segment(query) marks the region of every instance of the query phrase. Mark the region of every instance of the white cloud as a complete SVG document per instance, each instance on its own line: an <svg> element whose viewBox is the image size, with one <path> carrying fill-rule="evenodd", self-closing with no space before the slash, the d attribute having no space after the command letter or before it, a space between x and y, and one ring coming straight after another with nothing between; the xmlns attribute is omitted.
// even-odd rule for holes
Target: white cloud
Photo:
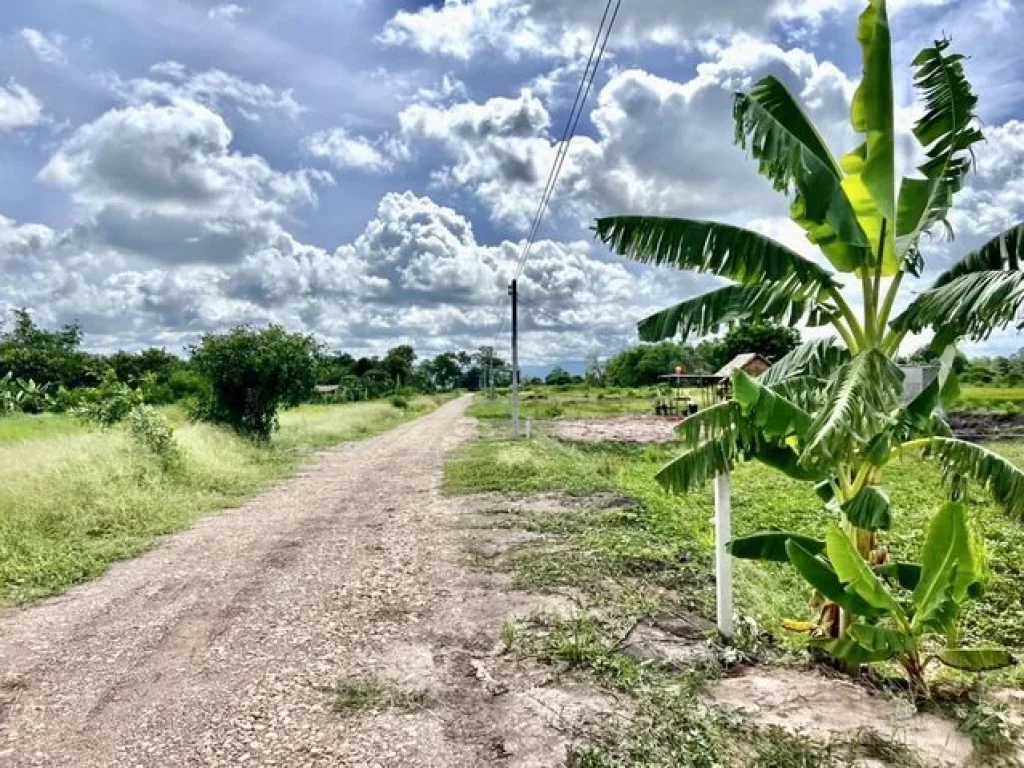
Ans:
<svg viewBox="0 0 1024 768"><path fill-rule="evenodd" d="M208 18L215 20L233 21L248 12L246 8L237 4L232 3L214 6L208 10Z"/></svg>
<svg viewBox="0 0 1024 768"><path fill-rule="evenodd" d="M702 44L709 59L697 65L693 78L679 83L636 68L618 73L601 89L589 118L597 130L593 136L579 135L573 140L557 188L554 207L579 218L616 212L645 212L733 219L784 212L786 202L756 175L756 168L733 143L732 93L770 72L779 76L805 100L827 137L852 148L854 141L848 122L848 104L854 85L835 65L800 49L787 49L740 34L728 44L715 40ZM439 186L471 190L496 220L521 227L531 219L558 145L550 138L551 118L541 100L528 89L515 98L494 97L482 103L468 102L446 106L414 104L400 114L401 135L412 149L430 142L441 147L451 160L434 175Z"/></svg>
<svg viewBox="0 0 1024 768"><path fill-rule="evenodd" d="M153 102L196 101L219 111L229 105L235 107L240 115L250 120L258 121L260 112L278 112L293 120L299 118L306 109L295 100L291 89L278 90L264 83L255 83L217 69L194 72L177 61L163 61L152 66L149 71L153 77L124 79L115 73L105 73L98 78L104 86L128 104L141 105Z"/></svg>
<svg viewBox="0 0 1024 768"><path fill-rule="evenodd" d="M333 182L329 174L313 171L277 172L261 157L231 152L232 133L222 117L203 105L185 100L164 106L146 105L111 111L76 130L59 148L39 174L41 180L70 191L75 202L89 215L95 236L104 242L163 260L233 261L280 234L280 222L298 205L317 205L316 185Z"/></svg>
<svg viewBox="0 0 1024 768"><path fill-rule="evenodd" d="M0 86L0 134L23 128L38 125L43 119L41 102L28 89L11 79L6 86Z"/></svg>
<svg viewBox="0 0 1024 768"><path fill-rule="evenodd" d="M317 132L303 141L303 147L308 154L326 160L339 170L354 170L371 173L389 172L394 166L394 160L389 151L381 148L362 135L351 136L345 128L335 128L330 130Z"/></svg>
<svg viewBox="0 0 1024 768"><path fill-rule="evenodd" d="M64 35L55 33L48 35L34 28L22 28L19 33L21 38L41 60L47 63L61 66L66 65L68 60L65 50L67 39Z"/></svg>

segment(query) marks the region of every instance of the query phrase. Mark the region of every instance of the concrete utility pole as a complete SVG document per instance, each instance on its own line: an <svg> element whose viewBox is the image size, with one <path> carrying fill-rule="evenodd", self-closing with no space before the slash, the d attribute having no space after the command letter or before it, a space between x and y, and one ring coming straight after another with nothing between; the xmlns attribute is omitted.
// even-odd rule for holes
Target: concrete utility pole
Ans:
<svg viewBox="0 0 1024 768"><path fill-rule="evenodd" d="M519 377L518 354L517 285L517 280L513 278L509 290L511 298L511 323L512 345L512 438L519 438Z"/></svg>
<svg viewBox="0 0 1024 768"><path fill-rule="evenodd" d="M717 623L720 633L727 639L731 640L733 636L733 586L731 554L727 551L727 545L731 539L731 488L730 475L726 473L716 475L714 484L715 494L715 513L714 522L715 530Z"/></svg>

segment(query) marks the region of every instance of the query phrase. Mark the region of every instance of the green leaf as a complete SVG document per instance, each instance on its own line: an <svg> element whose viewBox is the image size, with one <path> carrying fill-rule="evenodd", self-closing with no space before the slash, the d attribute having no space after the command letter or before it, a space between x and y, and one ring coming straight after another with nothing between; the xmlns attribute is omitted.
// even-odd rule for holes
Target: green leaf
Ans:
<svg viewBox="0 0 1024 768"><path fill-rule="evenodd" d="M821 325L836 313L835 306L820 303L816 296L817 291L801 288L797 279L791 278L779 283L769 283L762 286L728 285L670 307L641 320L637 325L641 341L654 342L680 335L684 340L692 335L703 336L716 332L722 326L746 320L770 320L792 325L802 321L810 325Z"/></svg>
<svg viewBox="0 0 1024 768"><path fill-rule="evenodd" d="M873 486L865 486L850 500L842 505L842 511L851 524L859 528L875 531L880 530L887 530L891 527L892 521L890 502L888 497L883 490Z"/></svg>
<svg viewBox="0 0 1024 768"><path fill-rule="evenodd" d="M975 672L994 670L1007 667L1016 663L1014 658L1007 650L1000 648L944 648L937 652L936 656L946 665L956 669Z"/></svg>
<svg viewBox="0 0 1024 768"><path fill-rule="evenodd" d="M782 531L764 531L734 539L728 543L728 550L735 558L782 562L789 562L788 548L787 543L791 541L797 542L806 552L813 553L823 552L826 542L797 533Z"/></svg>
<svg viewBox="0 0 1024 768"><path fill-rule="evenodd" d="M1018 224L989 241L938 277L929 289L918 296L890 325L894 331L916 333L932 327L943 345L951 343L960 336L967 335L975 339L984 339L994 330L1005 327L1019 317L1024 295L1024 224Z"/></svg>
<svg viewBox="0 0 1024 768"><path fill-rule="evenodd" d="M890 219L895 218L894 183L895 152L894 147L894 105L892 73L891 42L885 0L869 0L868 6L859 18L857 36L863 51L863 78L855 93L851 109L852 123L855 131L866 134L866 149L862 179L884 217Z"/></svg>
<svg viewBox="0 0 1024 768"><path fill-rule="evenodd" d="M901 255L916 251L922 234L930 232L940 222L951 232L946 218L955 194L960 191L973 163L972 146L983 139L981 132L975 127L977 99L963 71L962 56L945 54L950 41L942 40L920 52L914 61L914 85L921 92L925 110L915 126L914 132L929 158L918 170L924 175L924 179L903 179L899 194L896 229L898 249Z"/></svg>
<svg viewBox="0 0 1024 768"><path fill-rule="evenodd" d="M917 628L930 628L947 633L952 627L958 608L966 599L970 587L982 579L983 565L967 525L966 510L962 504L948 502L942 506L930 522L922 550L920 579L913 592L913 599L916 609L913 625Z"/></svg>
<svg viewBox="0 0 1024 768"><path fill-rule="evenodd" d="M862 623L857 623L848 628L849 635L872 656L872 660L889 659L904 655L911 647L911 638L904 632L880 626Z"/></svg>
<svg viewBox="0 0 1024 768"><path fill-rule="evenodd" d="M803 440L813 420L811 415L784 397L764 386L741 370L737 370L733 376L733 385L734 397L741 407L745 415L749 415L762 434L770 438L785 438L795 436Z"/></svg>
<svg viewBox="0 0 1024 768"><path fill-rule="evenodd" d="M860 442L864 442L879 429L886 414L895 409L902 391L903 374L891 359L875 347L859 354L840 369L829 392L827 403L817 416L809 431L809 439L801 459L805 463L810 463L820 456L835 461L851 454Z"/></svg>
<svg viewBox="0 0 1024 768"><path fill-rule="evenodd" d="M598 219L596 223L596 236L618 254L643 263L708 273L728 278L742 284L762 288L767 283L790 281L791 285L814 290L838 285L829 271L771 238L749 230L717 222L648 216L617 216Z"/></svg>
<svg viewBox="0 0 1024 768"><path fill-rule="evenodd" d="M748 147L759 164L760 173L771 180L776 189L787 193L796 188L796 200L791 213L795 221L807 231L811 240L819 245L838 269L849 273L862 264L868 243L842 185L842 172L816 130L784 85L773 76L758 82L748 93L737 94L734 105L735 139L740 146Z"/></svg>
<svg viewBox="0 0 1024 768"><path fill-rule="evenodd" d="M708 480L717 475L729 472L740 456L740 449L737 434L724 435L716 440L709 440L691 448L665 465L655 476L656 481L666 490L673 493L687 493L696 489L702 489Z"/></svg>
<svg viewBox="0 0 1024 768"><path fill-rule="evenodd" d="M885 661L889 658L884 652L873 653L865 649L852 637L847 636L842 638L830 640L812 639L811 644L816 647L822 648L833 657L840 660L857 666L867 663Z"/></svg>
<svg viewBox="0 0 1024 768"><path fill-rule="evenodd" d="M845 363L850 360L850 353L845 347L838 345L835 338L830 337L807 341L792 350L777 361L764 373L758 379L761 384L773 388L793 378L812 377L818 379L828 379Z"/></svg>
<svg viewBox="0 0 1024 768"><path fill-rule="evenodd" d="M857 551L843 530L833 523L829 528L826 538L826 552L841 582L847 585L847 591L855 593L870 605L888 614L905 619L905 615L902 609Z"/></svg>
<svg viewBox="0 0 1024 768"><path fill-rule="evenodd" d="M921 573L921 567L918 563L890 562L880 565L874 566L873 570L879 575L896 582L905 589L912 591L916 588L920 581Z"/></svg>
<svg viewBox="0 0 1024 768"><path fill-rule="evenodd" d="M816 554L822 550L816 547L824 548L824 542L814 540L815 547L810 547L795 537L790 537L785 544L785 552L789 561L806 581L823 596L845 609L855 614L874 618L883 615L883 611L879 610L862 599L859 595L846 590L834 570Z"/></svg>
<svg viewBox="0 0 1024 768"><path fill-rule="evenodd" d="M767 443L745 450L746 458L759 461L764 464L783 473L792 478L804 482L818 482L828 478L827 471L814 467L807 467L799 463L799 455L787 445L781 445Z"/></svg>
<svg viewBox="0 0 1024 768"><path fill-rule="evenodd" d="M675 431L685 445L696 446L707 440L714 440L741 433L740 438L749 432L747 421L743 417L740 405L736 402L732 400L715 404L686 417L675 427Z"/></svg>
<svg viewBox="0 0 1024 768"><path fill-rule="evenodd" d="M907 446L924 448L923 455L939 460L945 482L958 491L965 478L974 480L990 491L995 500L1011 515L1024 517L1024 472L1001 456L982 446L950 437L932 437L909 442Z"/></svg>

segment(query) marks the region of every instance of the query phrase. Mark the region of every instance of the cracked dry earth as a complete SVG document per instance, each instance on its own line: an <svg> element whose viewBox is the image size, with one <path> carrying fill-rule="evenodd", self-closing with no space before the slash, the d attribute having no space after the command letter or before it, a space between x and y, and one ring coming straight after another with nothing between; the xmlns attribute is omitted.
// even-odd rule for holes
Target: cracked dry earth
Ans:
<svg viewBox="0 0 1024 768"><path fill-rule="evenodd" d="M105 576L54 599L0 614L0 766L551 766L563 764L573 728L595 727L617 704L572 681L554 681L499 654L502 617L532 612L532 597L507 591L500 577L473 572L465 557L469 513L461 501L442 498L439 488L444 454L475 433L474 423L463 416L467 397L381 436L321 454L305 471L237 509L208 517L139 558L113 566ZM333 711L329 688L351 676L370 676L398 687L429 691L432 704L412 711L389 709L358 714Z"/></svg>

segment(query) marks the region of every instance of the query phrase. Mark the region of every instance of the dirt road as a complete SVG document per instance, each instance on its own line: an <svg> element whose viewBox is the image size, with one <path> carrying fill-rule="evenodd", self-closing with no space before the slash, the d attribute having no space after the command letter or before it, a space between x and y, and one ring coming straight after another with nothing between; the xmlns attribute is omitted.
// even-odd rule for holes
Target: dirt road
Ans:
<svg viewBox="0 0 1024 768"><path fill-rule="evenodd" d="M236 510L208 517L140 558L116 565L102 578L29 608L0 613L0 764L7 766L528 766L559 765L565 754L548 720L538 722L538 711L556 709L565 692L505 684L497 696L491 671L501 618L516 602L496 581L466 569L458 503L441 498L439 487L443 454L474 433L463 398L379 437L322 454L306 471ZM358 715L332 710L331 686L354 674L389 681L399 690L427 691L423 707Z"/></svg>

